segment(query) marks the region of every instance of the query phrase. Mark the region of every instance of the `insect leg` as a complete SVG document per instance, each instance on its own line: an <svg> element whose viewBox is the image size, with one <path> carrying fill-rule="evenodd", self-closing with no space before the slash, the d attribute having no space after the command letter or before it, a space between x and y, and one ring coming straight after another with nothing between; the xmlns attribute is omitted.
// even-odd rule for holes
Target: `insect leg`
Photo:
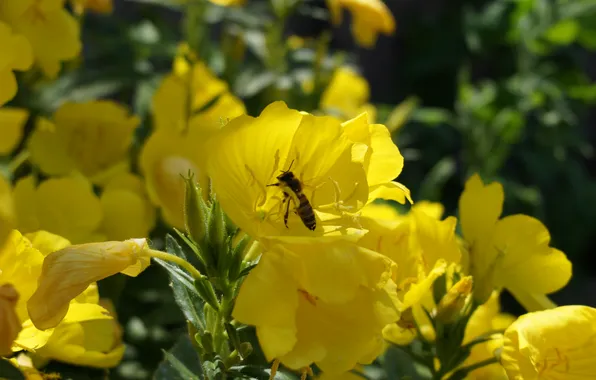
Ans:
<svg viewBox="0 0 596 380"><path fill-rule="evenodd" d="M291 199L288 195L284 193L285 195L287 204L286 209L284 216L284 225L287 227L285 228L289 228L287 223L289 214L290 204L292 200Z"/></svg>

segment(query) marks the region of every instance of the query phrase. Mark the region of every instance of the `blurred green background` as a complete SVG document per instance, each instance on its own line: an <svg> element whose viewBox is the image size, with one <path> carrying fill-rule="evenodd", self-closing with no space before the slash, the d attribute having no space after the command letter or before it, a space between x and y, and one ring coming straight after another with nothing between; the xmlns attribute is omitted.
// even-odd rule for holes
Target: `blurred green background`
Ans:
<svg viewBox="0 0 596 380"><path fill-rule="evenodd" d="M559 304L579 303L596 306L596 227L596 161L594 155L596 113L593 105L596 100L596 54L596 0L386 0L397 21L397 33L391 37L381 37L373 50L354 45L347 21L338 30L329 23L324 1L301 1L281 29L267 1L249 0L245 8L229 10L210 5L201 16L201 55L213 70L230 82L231 89L246 102L249 113L257 115L268 101L281 97L294 107L308 110L318 103L316 88L311 99L292 95L322 52L328 55L321 65L322 78L328 78L339 60L358 65L371 86L371 102L377 105L381 123L386 120L394 106L409 98L419 105L394 138L407 161L400 181L411 189L415 200L441 201L449 214L457 214L457 201L466 179L476 171L486 180L502 181L506 195L505 214L524 213L538 217L549 227L554 246L564 251L574 264L574 276L569 286L552 297ZM149 108L151 96L162 76L168 72L178 42L183 38L185 25L181 9L157 0L115 0L115 14L107 16L87 15L84 21L84 64L49 87L30 107L42 111L69 99L111 98L129 104L144 121L138 137L143 138L150 124ZM125 360L111 378L148 379L163 357L162 349L169 349L185 328L183 316L174 304L165 271L154 265L133 281L117 276L101 283L101 292L115 300L128 345ZM329 42L328 52L322 44L284 58L275 47L293 34ZM232 64L223 57L234 52L241 45L243 58ZM505 299L505 308L516 314L522 311L512 299ZM163 238L166 231L162 226L154 236Z"/></svg>

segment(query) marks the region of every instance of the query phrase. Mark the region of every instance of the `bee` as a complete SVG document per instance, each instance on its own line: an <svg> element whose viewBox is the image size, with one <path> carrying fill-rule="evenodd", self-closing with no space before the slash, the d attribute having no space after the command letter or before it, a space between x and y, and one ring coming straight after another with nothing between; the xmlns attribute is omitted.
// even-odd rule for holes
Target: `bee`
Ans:
<svg viewBox="0 0 596 380"><path fill-rule="evenodd" d="M287 224L290 208L290 203L293 202L297 206L294 211L299 216L303 223L309 230L314 231L316 227L316 220L312 206L304 193L302 189L302 184L298 178L294 174L291 170L293 162L292 160L289 168L276 177L278 181L278 183L266 185L280 187L284 195L283 204L286 204L286 210L284 216L284 225L288 228Z"/></svg>

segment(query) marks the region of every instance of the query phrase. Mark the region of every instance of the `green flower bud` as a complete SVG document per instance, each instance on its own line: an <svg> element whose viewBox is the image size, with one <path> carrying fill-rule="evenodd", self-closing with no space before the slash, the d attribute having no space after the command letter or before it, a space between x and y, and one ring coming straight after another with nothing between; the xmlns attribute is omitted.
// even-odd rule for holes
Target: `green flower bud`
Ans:
<svg viewBox="0 0 596 380"><path fill-rule="evenodd" d="M209 209L203 198L203 192L198 182L195 180L194 175L190 174L185 180L186 184L185 193L184 218L185 226L187 234L191 236L194 241L200 245L202 245L207 229L207 225L209 218Z"/></svg>

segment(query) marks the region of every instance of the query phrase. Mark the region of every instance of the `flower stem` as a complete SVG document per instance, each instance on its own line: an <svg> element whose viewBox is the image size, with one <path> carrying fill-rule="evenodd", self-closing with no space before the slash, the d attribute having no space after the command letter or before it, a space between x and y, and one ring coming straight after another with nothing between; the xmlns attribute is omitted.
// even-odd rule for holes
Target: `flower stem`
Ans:
<svg viewBox="0 0 596 380"><path fill-rule="evenodd" d="M10 173L14 173L18 168L26 162L27 162L30 156L30 154L28 150L23 150L17 154L10 162L8 165L8 169Z"/></svg>
<svg viewBox="0 0 596 380"><path fill-rule="evenodd" d="M156 250L150 249L148 251L149 256L159 259L177 264L183 268L192 275L192 277L198 280L206 278L207 277L202 274L193 266L185 260L177 256L164 252Z"/></svg>
<svg viewBox="0 0 596 380"><path fill-rule="evenodd" d="M471 372L477 369L493 364L499 363L499 359L492 357L465 367L461 368L452 374L447 380L457 380L464 379Z"/></svg>

